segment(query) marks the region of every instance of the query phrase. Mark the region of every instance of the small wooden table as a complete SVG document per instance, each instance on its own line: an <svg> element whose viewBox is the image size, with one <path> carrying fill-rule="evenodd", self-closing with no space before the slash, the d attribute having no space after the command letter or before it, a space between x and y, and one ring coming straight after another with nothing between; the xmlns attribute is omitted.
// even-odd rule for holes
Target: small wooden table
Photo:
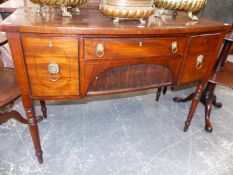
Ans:
<svg viewBox="0 0 233 175"><path fill-rule="evenodd" d="M217 59L216 59L225 35L231 27L221 23L201 18L198 22L191 22L187 16L180 14L175 18L167 18L166 21L158 19L154 17L150 17L145 24L140 24L139 21L122 21L116 25L110 18L102 15L100 11L96 8L89 8L81 9L80 15L75 15L71 18L63 18L59 10L48 11L44 16L34 15L31 9L27 8L19 8L8 18L1 25L1 30L7 33L8 40L10 45L22 98L23 105L25 109L28 124L34 145L37 158L41 164L43 161L38 128L33 102L35 100L53 100L79 98L83 98L89 96L128 92L171 85L180 85L197 82L197 89L193 99L184 129L186 132L191 122L195 111L205 86L210 77Z"/></svg>

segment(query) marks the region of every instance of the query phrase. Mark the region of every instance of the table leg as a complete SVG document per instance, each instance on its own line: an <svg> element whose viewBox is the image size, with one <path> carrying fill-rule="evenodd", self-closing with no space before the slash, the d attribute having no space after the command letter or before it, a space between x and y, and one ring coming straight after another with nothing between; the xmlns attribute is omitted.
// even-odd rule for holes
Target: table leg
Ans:
<svg viewBox="0 0 233 175"><path fill-rule="evenodd" d="M176 97L173 98L173 101L177 102L177 103L190 101L193 100L193 99L195 95L195 93L191 93L191 94L184 98Z"/></svg>
<svg viewBox="0 0 233 175"><path fill-rule="evenodd" d="M213 104L216 107L220 108L222 107L222 103L218 102L217 103L217 98L215 94L214 93L216 86L216 84L214 83L209 82L205 89L201 98L201 101L205 107L205 130L210 133L213 129L210 121L210 117L212 106Z"/></svg>
<svg viewBox="0 0 233 175"><path fill-rule="evenodd" d="M40 143L39 132L36 118L34 110L33 102L30 98L29 96L22 96L22 100L26 115L28 124L32 139L34 145L35 153L40 164L43 163L43 160L41 147Z"/></svg>
<svg viewBox="0 0 233 175"><path fill-rule="evenodd" d="M190 125L195 112L198 104L200 100L201 96L203 92L205 83L201 82L198 85L193 99L192 102L189 112L187 119L185 122L185 125L183 131L186 132L187 132L188 129Z"/></svg>
<svg viewBox="0 0 233 175"><path fill-rule="evenodd" d="M205 130L210 133L212 132L213 128L210 120L210 116L212 108L212 102L213 101L210 100L206 101L205 106Z"/></svg>
<svg viewBox="0 0 233 175"><path fill-rule="evenodd" d="M24 119L17 111L13 110L12 111L4 112L5 113L0 113L0 124L4 123L5 122L10 119L14 119L24 124L27 124L27 120Z"/></svg>

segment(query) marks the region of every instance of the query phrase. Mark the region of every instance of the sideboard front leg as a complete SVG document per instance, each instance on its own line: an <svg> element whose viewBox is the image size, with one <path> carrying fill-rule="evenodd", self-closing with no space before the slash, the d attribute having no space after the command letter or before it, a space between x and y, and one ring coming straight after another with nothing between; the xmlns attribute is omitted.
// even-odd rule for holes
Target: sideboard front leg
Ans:
<svg viewBox="0 0 233 175"><path fill-rule="evenodd" d="M158 88L156 95L156 101L158 102L161 94L162 88L161 86L160 88Z"/></svg>
<svg viewBox="0 0 233 175"><path fill-rule="evenodd" d="M35 153L40 164L43 163L43 160L41 147L40 143L39 132L36 118L34 110L34 107L32 101L29 97L22 96L22 100L24 107L27 119L28 124L32 139L34 145Z"/></svg>
<svg viewBox="0 0 233 175"><path fill-rule="evenodd" d="M183 131L186 132L187 132L188 129L190 125L194 114L196 110L198 104L200 100L201 96L203 92L205 83L201 82L198 85L193 99L192 102L189 112L187 119L185 122L185 125Z"/></svg>

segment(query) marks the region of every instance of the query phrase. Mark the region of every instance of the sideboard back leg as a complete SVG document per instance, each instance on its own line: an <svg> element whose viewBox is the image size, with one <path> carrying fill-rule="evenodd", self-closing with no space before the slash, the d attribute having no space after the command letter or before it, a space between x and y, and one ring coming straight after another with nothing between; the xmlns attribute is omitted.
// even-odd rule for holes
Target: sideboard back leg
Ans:
<svg viewBox="0 0 233 175"><path fill-rule="evenodd" d="M198 85L193 99L192 102L189 112L187 119L185 122L185 125L183 131L186 132L187 132L188 129L190 125L195 112L198 104L200 100L201 96L203 92L205 83L201 82Z"/></svg>
<svg viewBox="0 0 233 175"><path fill-rule="evenodd" d="M22 96L22 100L26 115L28 124L32 139L34 145L35 153L40 164L43 163L43 160L41 147L40 143L39 132L36 118L32 101L30 98L31 97Z"/></svg>
<svg viewBox="0 0 233 175"><path fill-rule="evenodd" d="M161 94L161 90L164 96L165 95L167 91L167 86L164 87L162 87L158 88L156 95L156 101L158 102Z"/></svg>
<svg viewBox="0 0 233 175"><path fill-rule="evenodd" d="M47 117L47 110L46 105L44 100L41 100L40 102L41 106L41 110L43 115L43 118L46 119Z"/></svg>
<svg viewBox="0 0 233 175"><path fill-rule="evenodd" d="M161 94L162 88L161 86L160 88L158 88L156 95L156 101L158 102Z"/></svg>
<svg viewBox="0 0 233 175"><path fill-rule="evenodd" d="M163 94L164 96L167 92L167 87L166 85L163 89Z"/></svg>

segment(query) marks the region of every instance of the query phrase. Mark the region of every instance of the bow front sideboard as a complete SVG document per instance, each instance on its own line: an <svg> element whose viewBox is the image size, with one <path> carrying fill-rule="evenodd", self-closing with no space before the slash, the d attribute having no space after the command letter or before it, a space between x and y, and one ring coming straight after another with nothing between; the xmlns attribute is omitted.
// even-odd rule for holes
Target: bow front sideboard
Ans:
<svg viewBox="0 0 233 175"><path fill-rule="evenodd" d="M57 100L79 98L83 98L87 96L110 94L127 92L171 85L180 85L197 82L197 88L185 125L184 131L187 131L190 124L204 88L212 72L216 62L218 54L226 32L231 28L228 25L202 18L195 22L189 20L188 16L181 14L175 17L168 17L160 19L153 17L149 17L144 25L136 20L124 20L117 23L113 23L111 18L102 15L100 11L95 7L81 9L81 13L70 18L65 18L61 16L61 11L54 9L49 9L42 15L33 14L33 8L19 8L1 24L1 31L6 31L14 62L17 77L22 97L22 101L25 111L29 128L35 149L36 155L40 163L43 163L42 151L40 143L38 127L33 104L33 100Z"/></svg>

